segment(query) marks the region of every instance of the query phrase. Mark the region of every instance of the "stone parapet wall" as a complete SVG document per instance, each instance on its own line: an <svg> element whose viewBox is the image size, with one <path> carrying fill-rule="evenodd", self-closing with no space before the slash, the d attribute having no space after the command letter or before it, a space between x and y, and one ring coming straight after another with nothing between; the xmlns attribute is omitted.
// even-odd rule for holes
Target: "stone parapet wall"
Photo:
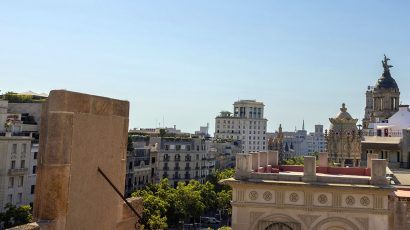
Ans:
<svg viewBox="0 0 410 230"><path fill-rule="evenodd" d="M126 156L129 105L128 101L123 101L61 90L52 91L42 109L41 128L41 136L40 140L36 194L34 206L34 218L42 229L58 230L85 229L130 229L135 228L138 218L132 215L119 194L115 190L123 191L125 186ZM142 207L141 201L137 199L131 202L132 206Z"/></svg>

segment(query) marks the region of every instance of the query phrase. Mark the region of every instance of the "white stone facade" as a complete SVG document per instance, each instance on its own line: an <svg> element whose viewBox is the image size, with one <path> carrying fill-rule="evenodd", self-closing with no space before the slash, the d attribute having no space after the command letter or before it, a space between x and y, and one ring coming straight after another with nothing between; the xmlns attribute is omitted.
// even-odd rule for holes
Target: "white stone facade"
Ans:
<svg viewBox="0 0 410 230"><path fill-rule="evenodd" d="M262 151L267 150L267 137L266 133L267 129L267 119L264 118L264 104L261 102L257 102L254 100L241 100L234 103L234 113L227 112L223 111L215 120L215 132L214 137L217 139L221 139L240 140L242 143L242 151L247 152Z"/></svg>
<svg viewBox="0 0 410 230"><path fill-rule="evenodd" d="M34 164L31 152L31 137L13 136L9 133L6 133L6 136L0 136L0 212L4 212L4 207L9 203L16 206L27 205L33 202L33 197L30 192L32 179L32 173L29 167Z"/></svg>
<svg viewBox="0 0 410 230"><path fill-rule="evenodd" d="M320 152L318 153L326 151L326 139L324 135L323 129L323 125L315 125L315 131L308 134L306 138L307 144L307 153Z"/></svg>
<svg viewBox="0 0 410 230"><path fill-rule="evenodd" d="M156 182L159 182L163 178L168 178L170 185L176 186L178 182L188 182L192 179L204 183L206 176L215 168L215 161L209 158L206 142L204 139L198 138L171 138L163 137L158 142L158 151L156 176Z"/></svg>

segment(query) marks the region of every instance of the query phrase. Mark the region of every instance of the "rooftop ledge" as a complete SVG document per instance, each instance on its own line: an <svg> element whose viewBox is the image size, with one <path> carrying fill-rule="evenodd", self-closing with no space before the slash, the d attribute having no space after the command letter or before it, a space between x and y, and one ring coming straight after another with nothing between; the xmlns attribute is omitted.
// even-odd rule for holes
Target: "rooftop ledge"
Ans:
<svg viewBox="0 0 410 230"><path fill-rule="evenodd" d="M236 172L234 178L238 180L250 181L251 180L262 180L273 181L292 182L328 183L354 185L390 185L386 177L389 173L387 171L387 162L383 159L374 159L377 157L370 154L368 157L368 168L364 168L354 167L350 168L340 167L329 167L328 153L320 153L318 162L320 166L316 166L316 156L304 156L304 166L278 165L278 151L269 151L267 152L260 152L249 154L237 154L236 159Z"/></svg>
<svg viewBox="0 0 410 230"><path fill-rule="evenodd" d="M256 179L240 180L233 178L230 178L219 181L220 184L228 185L239 184L256 184L284 186L305 186L330 187L346 188L361 189L394 189L394 185L377 185L363 184L359 184L351 183L353 184L341 183L333 183L317 182L319 181L314 182L292 181L275 180L263 179Z"/></svg>

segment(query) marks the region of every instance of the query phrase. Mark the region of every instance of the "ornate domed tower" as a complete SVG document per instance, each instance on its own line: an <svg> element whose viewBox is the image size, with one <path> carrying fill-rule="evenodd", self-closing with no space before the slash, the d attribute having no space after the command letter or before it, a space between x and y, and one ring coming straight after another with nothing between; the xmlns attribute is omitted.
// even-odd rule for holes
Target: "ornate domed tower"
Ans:
<svg viewBox="0 0 410 230"><path fill-rule="evenodd" d="M358 119L353 119L349 113L348 113L344 103L343 103L339 113L335 118L329 118L331 123L328 134L326 137L327 141L327 147L329 155L330 161L335 163L339 163L343 168L347 164L354 166L358 166L360 163L361 139L359 131L356 125Z"/></svg>
<svg viewBox="0 0 410 230"><path fill-rule="evenodd" d="M398 86L396 82L392 77L390 72L390 68L394 66L387 64L390 59L385 56L382 63L384 70L383 74L378 80L374 87L368 87L366 94L366 101L365 116L363 120L363 124L364 128L368 128L368 123L379 122L383 122L397 112L399 108L399 102L400 92Z"/></svg>

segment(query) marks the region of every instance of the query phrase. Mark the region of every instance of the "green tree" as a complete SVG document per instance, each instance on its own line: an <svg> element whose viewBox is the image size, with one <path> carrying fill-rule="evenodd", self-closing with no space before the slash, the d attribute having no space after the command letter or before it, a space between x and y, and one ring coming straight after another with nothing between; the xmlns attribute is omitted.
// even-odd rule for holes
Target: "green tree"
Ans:
<svg viewBox="0 0 410 230"><path fill-rule="evenodd" d="M217 193L217 206L218 210L227 210L227 213L230 214L231 212L231 203L230 203L232 199L232 191L230 190L222 190L222 191Z"/></svg>
<svg viewBox="0 0 410 230"><path fill-rule="evenodd" d="M18 207L15 206L8 203L5 207L6 212L0 214L0 222L4 223L4 227L6 228L10 228L15 226L22 225L33 221L32 220L31 208L29 205L25 205Z"/></svg>
<svg viewBox="0 0 410 230"><path fill-rule="evenodd" d="M8 92L3 95L3 99L8 101L10 103L26 103L33 102L33 97L29 95L18 95L17 93L13 92Z"/></svg>
<svg viewBox="0 0 410 230"><path fill-rule="evenodd" d="M191 180L190 183L194 188L193 189L200 192L201 200L201 201L205 206L205 211L207 211L216 208L216 197L215 186L211 183L208 181L207 181L203 184L199 183L199 181L193 180Z"/></svg>
<svg viewBox="0 0 410 230"><path fill-rule="evenodd" d="M232 230L232 228L227 226L223 226L223 227L218 228L218 230Z"/></svg>
<svg viewBox="0 0 410 230"><path fill-rule="evenodd" d="M205 207L201 200L201 192L195 189L195 185L192 182L186 185L182 182L178 183L175 194L175 207L178 220L188 220L188 221L192 218L199 218L204 211Z"/></svg>
<svg viewBox="0 0 410 230"><path fill-rule="evenodd" d="M303 156L296 156L298 157L294 157L290 159L284 161L284 164L287 165L304 165L304 160Z"/></svg>
<svg viewBox="0 0 410 230"><path fill-rule="evenodd" d="M160 129L159 132L160 137L164 137L166 134L167 133L165 129Z"/></svg>
<svg viewBox="0 0 410 230"><path fill-rule="evenodd" d="M162 179L159 185L149 185L140 190L133 193L132 196L137 196L143 198L144 205L142 218L140 222L143 225L144 229L164 229L168 227L167 222L167 212L170 207L169 198L170 194L174 191L168 186L164 185L169 183L167 179Z"/></svg>

